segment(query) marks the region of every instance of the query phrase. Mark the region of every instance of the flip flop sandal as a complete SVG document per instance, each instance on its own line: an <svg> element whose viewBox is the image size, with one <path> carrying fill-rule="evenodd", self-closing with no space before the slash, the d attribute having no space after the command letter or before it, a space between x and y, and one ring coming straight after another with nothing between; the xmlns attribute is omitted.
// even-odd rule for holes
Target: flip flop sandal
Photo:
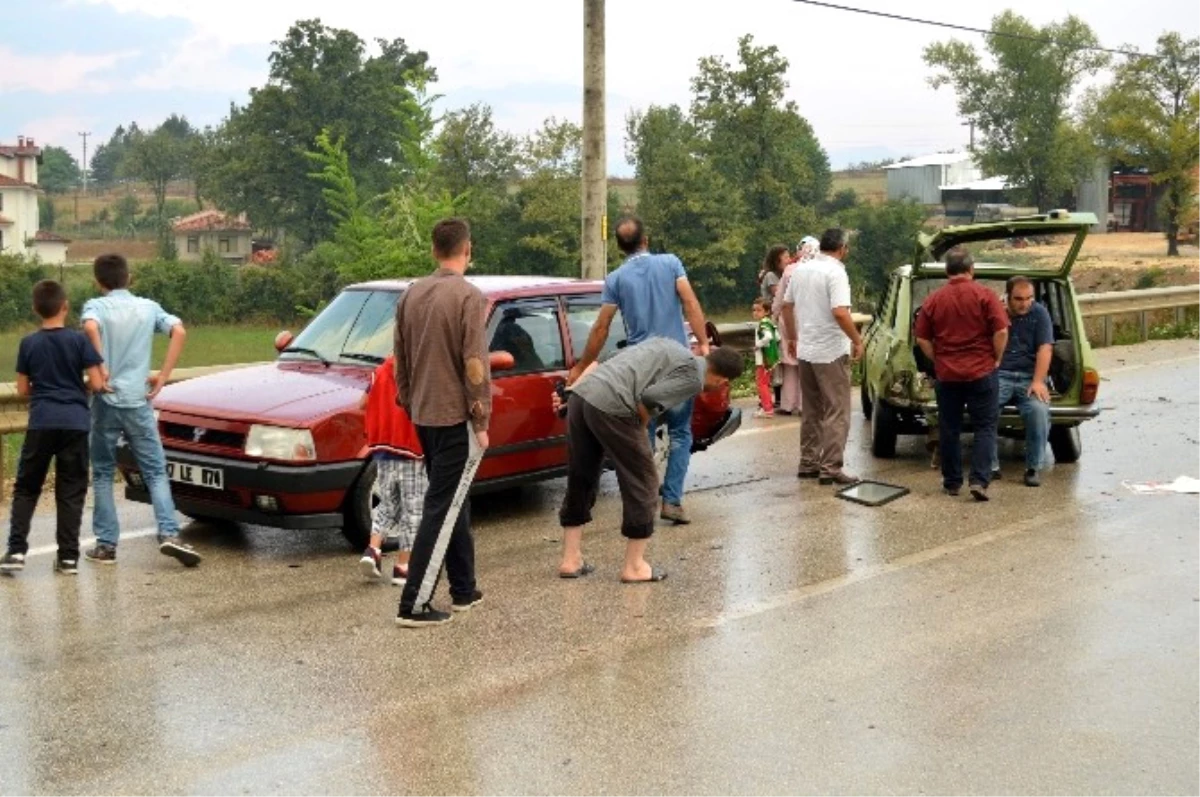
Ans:
<svg viewBox="0 0 1200 797"><path fill-rule="evenodd" d="M595 570L595 566L591 564L584 562L577 570L566 573L560 572L559 577L563 579L575 579L584 577L594 572Z"/></svg>
<svg viewBox="0 0 1200 797"><path fill-rule="evenodd" d="M644 579L628 579L622 578L621 582L625 584L655 583L664 580L667 576L667 572L664 570L652 565L650 578Z"/></svg>

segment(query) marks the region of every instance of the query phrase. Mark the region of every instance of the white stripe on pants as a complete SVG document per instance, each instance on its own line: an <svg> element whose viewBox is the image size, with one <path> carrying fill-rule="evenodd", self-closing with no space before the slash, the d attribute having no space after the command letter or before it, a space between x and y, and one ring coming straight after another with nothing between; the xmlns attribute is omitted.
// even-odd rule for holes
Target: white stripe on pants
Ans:
<svg viewBox="0 0 1200 797"><path fill-rule="evenodd" d="M467 427L468 445L468 457L449 509L438 533L437 539L415 600L414 607L417 611L430 602L444 561L446 551L456 523L470 487L482 458L483 451L479 446L476 436L468 423Z"/></svg>

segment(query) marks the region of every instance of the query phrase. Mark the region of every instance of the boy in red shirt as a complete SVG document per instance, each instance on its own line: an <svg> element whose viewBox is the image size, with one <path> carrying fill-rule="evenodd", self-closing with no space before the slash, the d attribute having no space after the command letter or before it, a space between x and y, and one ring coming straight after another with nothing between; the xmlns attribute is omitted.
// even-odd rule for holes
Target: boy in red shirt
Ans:
<svg viewBox="0 0 1200 797"><path fill-rule="evenodd" d="M399 545L393 569L392 585L404 586L408 573L408 563L416 531L422 517L427 481L421 446L410 417L396 402L397 393L394 357L389 356L375 371L363 401L368 447L377 466L376 486L380 501L373 511L370 541L359 563L360 569L368 578L381 579L381 547L384 539L392 529L398 531Z"/></svg>

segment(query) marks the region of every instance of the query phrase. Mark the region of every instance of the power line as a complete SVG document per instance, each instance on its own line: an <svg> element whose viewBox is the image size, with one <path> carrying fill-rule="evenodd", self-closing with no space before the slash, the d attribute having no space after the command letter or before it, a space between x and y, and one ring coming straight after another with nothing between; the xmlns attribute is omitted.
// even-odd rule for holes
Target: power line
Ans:
<svg viewBox="0 0 1200 797"><path fill-rule="evenodd" d="M792 0L792 2L901 21L938 27L996 37L1001 37L1050 44L1059 44L1056 40L1023 34L999 32L951 23L912 17L879 11L857 8L816 0ZM1163 56L1135 51L1114 49L1095 46L1079 46L1074 49L1095 51L1137 58L1157 59L1161 60Z"/></svg>

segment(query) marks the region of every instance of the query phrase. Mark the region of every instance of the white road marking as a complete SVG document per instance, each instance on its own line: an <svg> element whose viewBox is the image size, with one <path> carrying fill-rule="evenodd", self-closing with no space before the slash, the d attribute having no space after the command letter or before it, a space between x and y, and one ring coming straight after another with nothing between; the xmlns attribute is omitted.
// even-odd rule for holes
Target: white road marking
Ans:
<svg viewBox="0 0 1200 797"><path fill-rule="evenodd" d="M886 563L865 567L835 578L797 588L720 614L715 617L699 621L695 626L702 628L715 628L726 624L797 604L815 596L827 594L875 578L919 565L946 556L998 541L1046 524L1045 516L1030 519L1001 530L982 533L956 540L902 557Z"/></svg>
<svg viewBox="0 0 1200 797"><path fill-rule="evenodd" d="M122 541L152 536L157 534L157 527L146 528L129 531L122 531L120 535L120 540ZM48 554L53 554L57 552L57 544L32 548L26 553L27 558L37 556ZM81 552L96 542L96 538L94 536L80 539L80 546Z"/></svg>

